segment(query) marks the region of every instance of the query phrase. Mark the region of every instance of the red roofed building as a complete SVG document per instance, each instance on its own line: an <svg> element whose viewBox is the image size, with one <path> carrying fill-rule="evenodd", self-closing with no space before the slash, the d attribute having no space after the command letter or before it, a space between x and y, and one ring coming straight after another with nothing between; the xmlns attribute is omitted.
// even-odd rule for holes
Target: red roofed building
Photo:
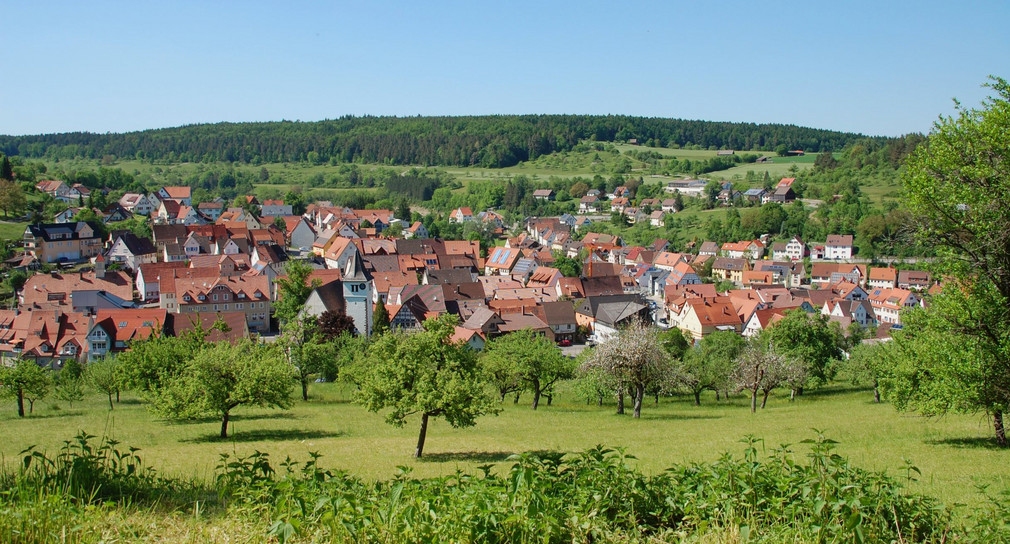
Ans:
<svg viewBox="0 0 1010 544"><path fill-rule="evenodd" d="M468 207L461 207L452 211L449 216L449 223L463 223L475 220L472 210Z"/></svg>
<svg viewBox="0 0 1010 544"><path fill-rule="evenodd" d="M163 309L122 309L120 310L98 310L94 323L87 334L88 350L88 360L91 361L102 358L108 354L127 350L132 342L147 339L153 334L161 334L165 332L168 312Z"/></svg>
<svg viewBox="0 0 1010 544"><path fill-rule="evenodd" d="M269 332L269 320L272 304L270 281L266 275L244 276L225 277L197 277L175 278L172 286L163 281L161 297L161 308L177 313L210 312L223 312L236 311L245 314L249 329L256 332Z"/></svg>

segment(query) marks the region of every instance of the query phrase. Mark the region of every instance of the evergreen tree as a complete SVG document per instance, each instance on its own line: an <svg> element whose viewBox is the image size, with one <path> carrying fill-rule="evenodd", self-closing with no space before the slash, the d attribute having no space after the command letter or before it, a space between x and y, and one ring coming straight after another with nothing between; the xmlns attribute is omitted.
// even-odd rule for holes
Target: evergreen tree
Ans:
<svg viewBox="0 0 1010 544"><path fill-rule="evenodd" d="M380 301L376 306L373 316L373 334L378 335L382 334L390 329L390 317L384 303Z"/></svg>
<svg viewBox="0 0 1010 544"><path fill-rule="evenodd" d="M13 181L14 177L11 163L5 154L0 161L0 180Z"/></svg>

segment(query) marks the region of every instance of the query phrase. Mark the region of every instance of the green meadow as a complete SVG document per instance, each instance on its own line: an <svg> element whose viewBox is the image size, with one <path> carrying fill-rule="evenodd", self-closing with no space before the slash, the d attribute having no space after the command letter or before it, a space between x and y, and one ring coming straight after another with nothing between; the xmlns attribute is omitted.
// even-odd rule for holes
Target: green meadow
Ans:
<svg viewBox="0 0 1010 544"><path fill-rule="evenodd" d="M807 392L791 403L786 392L773 393L766 409L750 414L747 399L740 395L719 402L707 394L699 407L686 397L660 398L658 405L647 399L641 419L616 415L613 404L600 407L577 400L566 383L551 405L532 411L523 397L518 405L507 399L499 416L482 417L473 428L454 429L437 419L429 426L424 458L412 459L417 432L415 421L400 429L386 424L382 414L370 413L351 401L352 391L341 384L312 384L309 402L296 401L292 410L237 409L228 441L216 438L220 423L214 419L172 424L149 414L141 400L128 393L110 412L106 398L93 394L74 406L48 399L36 402L33 414L18 419L13 401L0 402L0 455L9 467L20 461L20 452L31 446L53 453L81 430L140 449L141 459L164 475L211 481L220 454L247 455L255 451L268 452L273 459L308 459L310 452L319 452L321 467L344 470L370 480L390 479L401 465L410 466L417 477L448 475L460 469L475 474L479 465L492 464L502 471L510 455L530 451L576 452L600 445L623 448L636 458L635 465L646 473L655 474L676 463L715 460L726 451L738 456L744 447L739 441L749 434L759 438L765 452L787 443L799 458L808 451L801 440L815 438L817 431L839 442L837 452L864 469L883 470L904 480L906 460L922 472L916 480L908 483L909 490L935 496L948 505L982 503L976 485L991 484L992 491L1010 488L1010 473L1006 469L1006 452L994 447L985 417L955 415L934 419L896 412L889 404L873 404L871 392L837 385Z"/></svg>

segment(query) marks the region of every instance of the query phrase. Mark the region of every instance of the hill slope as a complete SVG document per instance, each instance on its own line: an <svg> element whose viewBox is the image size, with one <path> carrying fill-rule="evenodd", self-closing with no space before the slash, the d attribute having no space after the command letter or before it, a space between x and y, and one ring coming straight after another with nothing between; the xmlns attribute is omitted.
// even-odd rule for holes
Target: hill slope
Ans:
<svg viewBox="0 0 1010 544"><path fill-rule="evenodd" d="M640 143L661 146L771 150L779 146L810 151L838 150L864 135L786 125L716 122L622 116L557 115L507 115L459 117L351 117L315 122L282 122L201 124L120 134L68 133L26 136L0 136L0 153L35 158L83 158L98 159L107 156L175 161L220 161L252 163L296 161L323 162L362 161L372 163L460 166L506 167L553 152L570 150L582 139L621 143L636 138Z"/></svg>

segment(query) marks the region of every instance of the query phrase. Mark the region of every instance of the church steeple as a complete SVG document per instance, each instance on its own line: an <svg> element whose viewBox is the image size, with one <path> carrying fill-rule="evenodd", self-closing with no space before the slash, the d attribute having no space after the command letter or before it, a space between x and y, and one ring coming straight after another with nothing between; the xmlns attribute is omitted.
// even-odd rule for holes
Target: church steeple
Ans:
<svg viewBox="0 0 1010 544"><path fill-rule="evenodd" d="M364 336L370 336L372 327L373 299L373 293L372 276L366 268L359 252L355 251L353 258L347 260L341 279L345 304L345 312L354 322L358 334Z"/></svg>
<svg viewBox="0 0 1010 544"><path fill-rule="evenodd" d="M371 275L366 268L359 252L355 251L353 259L348 259L343 272L343 280L347 282L355 281L362 282L372 281Z"/></svg>

